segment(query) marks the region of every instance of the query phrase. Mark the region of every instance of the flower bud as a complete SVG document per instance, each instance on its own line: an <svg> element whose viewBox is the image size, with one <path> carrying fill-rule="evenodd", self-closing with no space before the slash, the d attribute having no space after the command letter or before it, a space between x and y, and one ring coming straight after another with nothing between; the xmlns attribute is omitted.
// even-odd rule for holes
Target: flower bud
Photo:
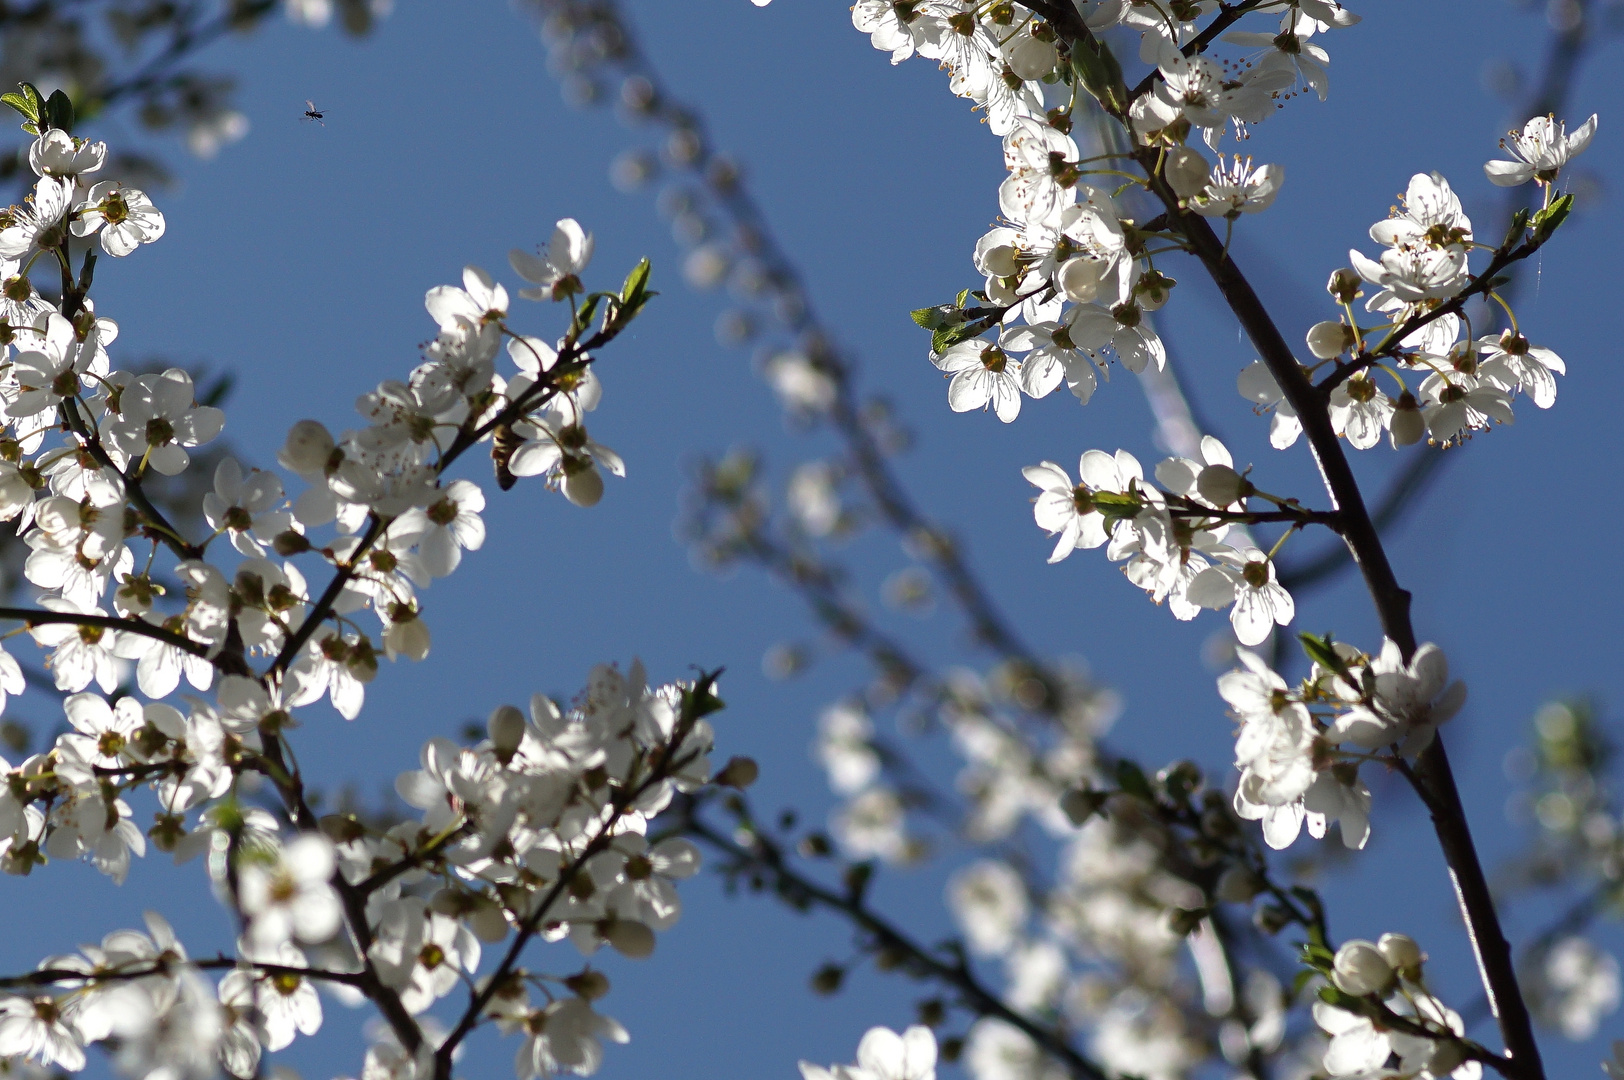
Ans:
<svg viewBox="0 0 1624 1080"><path fill-rule="evenodd" d="M1058 52L1053 44L1028 35L1021 35L1009 51L1008 62L1011 69L1021 81L1036 81L1051 73L1058 62Z"/></svg>
<svg viewBox="0 0 1624 1080"><path fill-rule="evenodd" d="M335 447L335 443L330 433L320 422L308 419L297 422L289 431L283 448L278 455L279 462L291 471L301 475L315 474L323 471Z"/></svg>
<svg viewBox="0 0 1624 1080"><path fill-rule="evenodd" d="M1384 993L1393 983L1395 972L1374 943L1356 938L1344 944L1335 955L1333 963L1332 980L1339 990L1354 996L1364 996Z"/></svg>
<svg viewBox="0 0 1624 1080"><path fill-rule="evenodd" d="M1306 338L1308 349L1315 358L1322 360L1332 359L1351 349L1356 341L1352 328L1339 321L1322 321L1311 327L1307 333Z"/></svg>
<svg viewBox="0 0 1624 1080"><path fill-rule="evenodd" d="M1434 1041L1432 1051L1424 1067L1427 1074L1434 1077L1447 1077L1454 1073L1466 1060L1465 1049L1461 1042L1456 1039Z"/></svg>
<svg viewBox="0 0 1624 1080"><path fill-rule="evenodd" d="M601 499L604 488L602 477L590 460L573 466L566 460L562 492L570 502L578 506L587 507L595 506Z"/></svg>
<svg viewBox="0 0 1624 1080"><path fill-rule="evenodd" d="M747 757L735 756L718 772L712 778L714 783L743 790L755 782L759 775L759 767L753 759Z"/></svg>
<svg viewBox="0 0 1624 1080"><path fill-rule="evenodd" d="M655 947L655 936L653 931L641 922L610 917L606 925L600 926L600 931L609 944L628 959L642 959L651 955Z"/></svg>
<svg viewBox="0 0 1624 1080"><path fill-rule="evenodd" d="M845 973L844 969L834 964L825 964L814 973L811 980L811 987L814 993L826 996L838 992L843 982Z"/></svg>
<svg viewBox="0 0 1624 1080"><path fill-rule="evenodd" d="M479 940L487 944L494 944L503 940L507 935L509 929L507 920L501 908L493 902L480 897L480 900L464 918L466 925Z"/></svg>
<svg viewBox="0 0 1624 1080"><path fill-rule="evenodd" d="M1217 507L1227 507L1250 497L1255 490L1252 484L1229 466L1220 464L1206 467L1198 476L1196 487L1202 497Z"/></svg>
<svg viewBox="0 0 1624 1080"><path fill-rule="evenodd" d="M1254 925L1260 930L1267 934L1273 935L1281 931L1293 921L1290 913L1282 907L1276 904L1264 904L1254 910L1253 919Z"/></svg>
<svg viewBox="0 0 1624 1080"><path fill-rule="evenodd" d="M1362 280L1356 272L1349 268L1340 268L1331 274L1327 284L1327 290L1338 303L1351 303L1360 293Z"/></svg>
<svg viewBox="0 0 1624 1080"><path fill-rule="evenodd" d="M1180 198L1188 200L1199 194L1205 189L1210 173L1209 163L1198 151L1184 146L1176 146L1168 151L1164 166L1164 176L1169 185Z"/></svg>
<svg viewBox="0 0 1624 1080"><path fill-rule="evenodd" d="M1413 395L1406 391L1394 402L1395 410L1389 422L1391 442L1394 447L1411 445L1420 441L1425 433L1425 422Z"/></svg>
<svg viewBox="0 0 1624 1080"><path fill-rule="evenodd" d="M1075 303L1087 303L1093 300L1098 293L1102 275L1102 263L1087 257L1075 257L1063 264L1056 275L1056 283L1067 298Z"/></svg>
<svg viewBox="0 0 1624 1080"><path fill-rule="evenodd" d="M582 998L588 1001L596 1000L605 996L611 987L606 976L596 971L586 970L564 980L565 986Z"/></svg>
<svg viewBox="0 0 1624 1080"><path fill-rule="evenodd" d="M291 528L278 534L272 541L272 547L279 556L288 557L304 553L312 549L312 545L303 533Z"/></svg>
<svg viewBox="0 0 1624 1080"><path fill-rule="evenodd" d="M1215 888L1215 896L1221 901L1231 903L1248 903L1262 891L1263 883L1253 871L1243 865L1235 865L1226 870L1220 877Z"/></svg>
<svg viewBox="0 0 1624 1080"><path fill-rule="evenodd" d="M521 744L527 727L524 715L515 706L503 704L497 707L490 715L487 722L487 732L499 757L504 760L509 759Z"/></svg>
<svg viewBox="0 0 1624 1080"><path fill-rule="evenodd" d="M1109 797L1102 793L1087 789L1074 789L1065 793L1060 800L1060 807L1073 825L1080 826L1100 810Z"/></svg>
<svg viewBox="0 0 1624 1080"><path fill-rule="evenodd" d="M1407 935L1395 933L1384 933L1378 942L1377 947L1385 960L1396 970L1408 978L1415 978L1419 976L1421 966L1426 958L1416 942Z"/></svg>

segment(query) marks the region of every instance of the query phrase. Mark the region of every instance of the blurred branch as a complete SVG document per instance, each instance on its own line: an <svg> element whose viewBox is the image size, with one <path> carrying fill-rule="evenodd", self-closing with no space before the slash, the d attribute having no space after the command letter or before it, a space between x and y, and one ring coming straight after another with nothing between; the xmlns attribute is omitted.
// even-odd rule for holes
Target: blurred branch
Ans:
<svg viewBox="0 0 1624 1080"><path fill-rule="evenodd" d="M736 164L715 150L700 112L671 98L613 0L524 0L554 37L566 41L567 56L558 66L568 72L598 64L610 69L620 84L622 102L635 118L666 128L669 155L698 180L735 239L738 249L761 267L761 276L781 324L797 338L815 370L829 381L833 394L820 414L844 443L851 469L866 490L877 515L925 563L966 618L975 643L1021 669L1044 686L1045 700L1039 711L1056 713L1063 682L1017 633L972 568L958 539L922 511L890 465L888 453L865 415L867 404L857 386L857 362L836 345L834 335L817 315L799 269L779 245L766 218L744 183Z"/></svg>
<svg viewBox="0 0 1624 1080"><path fill-rule="evenodd" d="M872 939L870 951L886 954L887 960L918 978L937 981L958 993L962 1006L980 1017L995 1017L1023 1032L1035 1045L1079 1080L1107 1080L1104 1070L1074 1049L1063 1033L1039 1024L1011 1008L982 984L969 967L961 944L955 942L933 949L919 943L870 907L865 896L866 874L857 873L843 893L821 885L789 865L781 848L758 831L748 830L744 842L713 827L699 817L697 801L684 797L672 810L679 820L674 830L700 841L727 858L733 873L747 872L764 877L775 892L800 911L818 907L841 914L858 930Z"/></svg>

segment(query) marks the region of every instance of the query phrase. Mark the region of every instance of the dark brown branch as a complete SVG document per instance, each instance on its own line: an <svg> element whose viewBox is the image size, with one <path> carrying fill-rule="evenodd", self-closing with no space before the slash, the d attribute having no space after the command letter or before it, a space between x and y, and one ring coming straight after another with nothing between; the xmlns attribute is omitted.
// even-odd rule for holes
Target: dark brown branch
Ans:
<svg viewBox="0 0 1624 1080"><path fill-rule="evenodd" d="M1327 392L1313 385L1249 282L1207 220L1181 207L1179 198L1156 173L1158 153L1151 147L1138 147L1134 155L1171 221L1182 232L1298 416L1328 493L1343 522L1342 535L1364 578L1385 635L1396 643L1407 660L1418 647L1410 615L1410 594L1398 582L1376 529L1364 505L1362 493L1330 421ZM1482 866L1474 844L1442 739L1436 737L1416 762L1417 787L1429 809L1478 961L1483 984L1495 1009L1512 1072L1522 1080L1543 1080L1543 1069L1530 1018ZM1056 28L1070 42L1103 49L1077 15ZM1126 128L1132 129L1125 114L1102 103Z"/></svg>
<svg viewBox="0 0 1624 1080"><path fill-rule="evenodd" d="M75 986L96 985L137 980L157 976L166 976L178 969L217 970L247 969L271 977L287 976L360 987L365 984L362 974L261 962L219 955L213 958L190 960L161 960L139 966L106 971L85 972L68 969L40 969L24 975L0 978L0 989L38 988L64 984Z"/></svg>
<svg viewBox="0 0 1624 1080"><path fill-rule="evenodd" d="M27 628L45 625L79 625L136 634L156 640L180 649L195 657L216 661L210 647L181 635L141 620L72 612L55 612L39 609L0 607L0 619L11 619L23 622Z"/></svg>

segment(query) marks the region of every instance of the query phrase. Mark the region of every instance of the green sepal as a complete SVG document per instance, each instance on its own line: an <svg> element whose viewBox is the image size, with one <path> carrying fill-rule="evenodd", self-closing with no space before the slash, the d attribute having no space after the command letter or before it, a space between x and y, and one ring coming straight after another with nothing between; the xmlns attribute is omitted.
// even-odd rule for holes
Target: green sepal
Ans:
<svg viewBox="0 0 1624 1080"><path fill-rule="evenodd" d="M722 671L715 672L704 673L691 689L683 691L681 706L683 713L697 719L725 709L725 703L714 692L715 684Z"/></svg>

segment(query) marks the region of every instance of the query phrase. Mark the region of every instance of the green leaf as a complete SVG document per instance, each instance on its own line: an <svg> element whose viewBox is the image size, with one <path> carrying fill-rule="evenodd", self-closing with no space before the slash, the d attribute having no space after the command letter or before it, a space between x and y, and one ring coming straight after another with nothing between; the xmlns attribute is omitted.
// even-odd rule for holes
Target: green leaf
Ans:
<svg viewBox="0 0 1624 1080"><path fill-rule="evenodd" d="M954 302L954 306L962 309L968 302L971 295L971 290L967 288L960 291Z"/></svg>
<svg viewBox="0 0 1624 1080"><path fill-rule="evenodd" d="M912 310L909 314L915 323L922 328L929 330L939 329L944 323L944 310L952 310L946 305L941 305Z"/></svg>
<svg viewBox="0 0 1624 1080"><path fill-rule="evenodd" d="M1130 518L1136 516L1144 506L1142 500L1135 494L1104 491L1095 491L1091 497L1093 507L1109 518Z"/></svg>
<svg viewBox="0 0 1624 1080"><path fill-rule="evenodd" d="M1506 238L1502 245L1503 249L1509 249L1515 246L1522 238L1527 228L1530 216L1529 208L1521 207L1514 212Z"/></svg>
<svg viewBox="0 0 1624 1080"><path fill-rule="evenodd" d="M1544 242L1564 222L1571 212L1574 200L1573 194L1569 193L1559 197L1547 207L1535 214L1531 220L1536 242Z"/></svg>
<svg viewBox="0 0 1624 1080"><path fill-rule="evenodd" d="M19 84L20 93L8 93L0 96L0 100L20 114L28 122L22 125L23 130L32 134L39 134L41 122L45 112L45 104L37 89L30 83L24 82Z"/></svg>
<svg viewBox="0 0 1624 1080"><path fill-rule="evenodd" d="M1085 89L1109 110L1120 112L1126 107L1127 93L1120 66L1107 46L1096 39L1091 42L1077 41L1072 48L1072 66Z"/></svg>
<svg viewBox="0 0 1624 1080"><path fill-rule="evenodd" d="M948 326L935 330L932 336L932 352L941 353L954 345L976 338L990 328L995 320L979 319L952 326Z"/></svg>
<svg viewBox="0 0 1624 1080"><path fill-rule="evenodd" d="M577 326L584 329L590 324L603 294L591 294L578 309L576 317Z"/></svg>
<svg viewBox="0 0 1624 1080"><path fill-rule="evenodd" d="M1305 632L1298 635L1305 653L1311 661L1330 671L1346 675L1346 665L1334 648L1334 640L1330 632L1320 637Z"/></svg>
<svg viewBox="0 0 1624 1080"><path fill-rule="evenodd" d="M1142 769L1134 762L1124 759L1117 762L1115 771L1117 782L1122 791L1150 803L1154 803L1154 793Z"/></svg>
<svg viewBox="0 0 1624 1080"><path fill-rule="evenodd" d="M45 102L43 111L45 120L49 127L71 133L75 118L74 106L68 95L63 90L55 90Z"/></svg>
<svg viewBox="0 0 1624 1080"><path fill-rule="evenodd" d="M1298 972L1292 981L1291 996L1294 1000L1300 995L1305 987L1318 973L1312 969L1305 969Z"/></svg>
<svg viewBox="0 0 1624 1080"><path fill-rule="evenodd" d="M1318 994L1319 998L1327 1003L1358 1015L1366 1015L1368 1010L1364 999L1347 994L1334 986L1329 986L1320 987Z"/></svg>
<svg viewBox="0 0 1624 1080"><path fill-rule="evenodd" d="M651 267L650 261L645 257L633 269L626 278L621 294L622 304L631 304L645 293Z"/></svg>

